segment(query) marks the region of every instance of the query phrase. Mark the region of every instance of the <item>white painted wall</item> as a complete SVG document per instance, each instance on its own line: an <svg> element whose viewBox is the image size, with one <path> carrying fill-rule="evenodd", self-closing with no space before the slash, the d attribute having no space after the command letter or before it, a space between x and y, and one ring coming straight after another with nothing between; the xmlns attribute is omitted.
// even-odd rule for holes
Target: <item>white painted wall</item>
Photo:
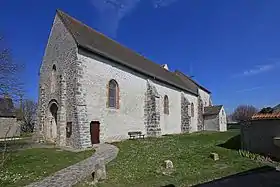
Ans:
<svg viewBox="0 0 280 187"><path fill-rule="evenodd" d="M122 67L116 64L92 55L90 57L80 54L78 56L78 61L83 63L84 69L83 86L87 108L88 125L92 121L100 121L100 142L111 141L115 141L128 138L127 132L130 131L140 130L146 134L144 122L145 93L147 89L147 78L127 68ZM160 123L163 134L181 133L181 91L168 86L154 80L152 80L160 96L160 112L161 116ZM111 109L106 107L107 97L107 85L111 78L118 82L120 93L120 109ZM197 131L197 97L187 93L185 93L190 102L193 102L195 106L195 115L191 120L191 132ZM163 104L165 95L167 95L169 99L169 115L164 114Z"/></svg>
<svg viewBox="0 0 280 187"><path fill-rule="evenodd" d="M188 110L189 112L190 117L191 115L191 119L190 132L194 132L197 131L198 117L198 97L194 96L195 95L187 94L185 92L185 95L188 99L190 103L194 103L194 115L192 118L191 113L191 106L190 104Z"/></svg>
<svg viewBox="0 0 280 187"><path fill-rule="evenodd" d="M160 120L160 124L162 132L162 134L167 134L180 133L181 131L181 97L180 92L165 86L157 81L153 81L154 84L160 96L160 115L161 119ZM164 114L164 96L167 95L169 100L169 114Z"/></svg>
<svg viewBox="0 0 280 187"><path fill-rule="evenodd" d="M160 112L161 116L160 123L162 130L162 134L168 134L181 133L181 92L182 91L173 89L156 81L154 81L155 86L160 96ZM194 107L195 111L195 115L191 118L190 131L191 132L197 131L197 107ZM190 103L194 103L194 106L198 105L197 104L197 97L193 95L188 93L184 93L185 95L188 99ZM167 95L169 99L169 114L164 114L164 96ZM190 109L191 110L190 104L189 106L189 115L191 115Z"/></svg>
<svg viewBox="0 0 280 187"><path fill-rule="evenodd" d="M224 108L223 106L219 113L219 121L220 131L227 131L227 124L226 113L224 109Z"/></svg>
<svg viewBox="0 0 280 187"><path fill-rule="evenodd" d="M203 106L206 107L204 106L209 106L210 102L210 94L209 94L203 90L199 88L198 91L199 94L203 102Z"/></svg>
<svg viewBox="0 0 280 187"><path fill-rule="evenodd" d="M86 89L86 98L88 119L89 123L96 120L100 122L100 141L114 141L127 138L127 132L133 130L139 130L145 133L144 118L144 106L146 86L146 82L141 78L118 68L107 60L106 63L85 56L79 55L78 60L82 62L86 66L85 71L83 87ZM120 94L119 109L106 108L107 96L107 84L112 79L116 80L119 86Z"/></svg>

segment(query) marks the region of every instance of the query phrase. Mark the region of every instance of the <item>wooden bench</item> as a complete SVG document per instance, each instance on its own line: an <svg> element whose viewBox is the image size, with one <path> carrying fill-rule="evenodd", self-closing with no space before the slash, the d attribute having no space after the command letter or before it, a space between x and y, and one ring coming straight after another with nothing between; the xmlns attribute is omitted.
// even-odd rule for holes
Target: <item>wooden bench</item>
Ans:
<svg viewBox="0 0 280 187"><path fill-rule="evenodd" d="M145 137L144 133L143 135L141 131L130 131L132 132L128 132L129 138L129 139L133 139L140 138L144 139L144 135Z"/></svg>

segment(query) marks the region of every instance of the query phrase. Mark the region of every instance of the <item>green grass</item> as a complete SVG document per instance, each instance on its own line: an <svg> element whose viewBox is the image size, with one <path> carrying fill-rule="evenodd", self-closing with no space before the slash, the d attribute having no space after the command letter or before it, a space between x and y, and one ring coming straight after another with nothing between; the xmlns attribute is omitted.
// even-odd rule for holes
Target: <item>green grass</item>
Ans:
<svg viewBox="0 0 280 187"><path fill-rule="evenodd" d="M23 186L32 182L42 179L47 176L57 171L80 161L92 155L94 151L85 151L77 153L55 149L50 148L48 149L29 149L16 152L12 154L10 158L7 162L4 169L0 171L0 186Z"/></svg>
<svg viewBox="0 0 280 187"><path fill-rule="evenodd" d="M238 130L221 133L198 133L166 136L161 138L153 138L142 140L131 140L120 142L115 144L120 150L117 158L108 164L107 168L107 172L108 179L104 182L102 182L98 185L102 187L117 186L161 186L169 184L173 184L176 186L185 186L197 184L226 176L262 166L261 164L239 155L237 150L227 149L217 145L225 143L229 140L230 147L237 147L232 140L238 141L235 144L239 143L237 138L233 138L238 135ZM170 176L166 176L157 171L166 159L173 161L175 170ZM217 161L213 161L209 156L210 152L215 152L219 154L220 159ZM87 186L89 180L79 184L78 186Z"/></svg>

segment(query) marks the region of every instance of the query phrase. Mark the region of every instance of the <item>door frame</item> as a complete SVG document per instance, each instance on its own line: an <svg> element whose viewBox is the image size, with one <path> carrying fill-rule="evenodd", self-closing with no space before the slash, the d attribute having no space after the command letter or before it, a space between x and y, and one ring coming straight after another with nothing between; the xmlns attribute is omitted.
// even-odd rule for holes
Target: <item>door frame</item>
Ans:
<svg viewBox="0 0 280 187"><path fill-rule="evenodd" d="M100 143L100 122L98 121L91 121L90 126L91 144L92 142L92 144L96 144Z"/></svg>

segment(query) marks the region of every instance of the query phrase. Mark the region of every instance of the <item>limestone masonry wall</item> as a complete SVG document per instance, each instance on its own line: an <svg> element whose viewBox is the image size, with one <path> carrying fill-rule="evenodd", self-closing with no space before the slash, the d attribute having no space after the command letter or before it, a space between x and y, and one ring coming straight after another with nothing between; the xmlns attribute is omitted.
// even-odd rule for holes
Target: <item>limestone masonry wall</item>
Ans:
<svg viewBox="0 0 280 187"><path fill-rule="evenodd" d="M19 136L20 134L20 124L18 123L16 118L6 117L0 117L0 138L11 137L15 136Z"/></svg>
<svg viewBox="0 0 280 187"><path fill-rule="evenodd" d="M80 115L78 108L79 98L75 96L80 93L78 81L79 77L82 73L79 69L79 64L76 62L77 58L77 47L74 40L71 35L65 27L60 18L56 16L53 25L48 41L40 71L39 96L38 105L39 103L38 118L38 126L36 129L40 131L47 140L54 141L61 146L81 147L80 140L80 129L78 123ZM52 101L58 105L57 120L57 137L52 137L51 134L50 118L50 114L49 103ZM66 122L72 122L73 126L73 132L70 138L66 138ZM52 73L54 65L56 69L54 77L56 77L52 81Z"/></svg>

